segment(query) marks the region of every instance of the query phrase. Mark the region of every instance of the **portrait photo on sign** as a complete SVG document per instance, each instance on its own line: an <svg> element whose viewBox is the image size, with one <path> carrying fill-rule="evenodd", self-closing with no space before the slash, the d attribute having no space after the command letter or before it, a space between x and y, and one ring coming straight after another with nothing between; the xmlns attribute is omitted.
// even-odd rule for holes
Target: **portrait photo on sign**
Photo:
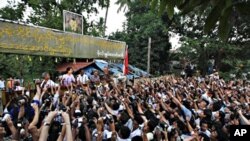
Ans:
<svg viewBox="0 0 250 141"><path fill-rule="evenodd" d="M82 15L71 12L64 10L63 13L64 27L64 31L69 32L73 32L81 34L83 34L83 19Z"/></svg>

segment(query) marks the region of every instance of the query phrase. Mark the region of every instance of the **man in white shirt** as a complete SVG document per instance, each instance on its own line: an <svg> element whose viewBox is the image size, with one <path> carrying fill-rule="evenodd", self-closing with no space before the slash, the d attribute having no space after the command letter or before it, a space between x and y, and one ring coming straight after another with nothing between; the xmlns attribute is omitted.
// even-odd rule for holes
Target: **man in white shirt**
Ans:
<svg viewBox="0 0 250 141"><path fill-rule="evenodd" d="M203 134L207 135L210 139L211 133L208 129L208 123L204 121L204 122L201 123L201 126L200 133L205 133Z"/></svg>
<svg viewBox="0 0 250 141"><path fill-rule="evenodd" d="M83 86L88 84L89 80L87 73L86 75L83 69L79 72L81 73L77 76L77 85L81 86L82 84Z"/></svg>
<svg viewBox="0 0 250 141"><path fill-rule="evenodd" d="M208 90L206 93L201 96L202 99L207 101L208 102L210 103L208 104L213 104L213 101L211 97L213 96L213 92Z"/></svg>
<svg viewBox="0 0 250 141"><path fill-rule="evenodd" d="M53 88L58 86L58 84L57 84L53 81L50 79L50 74L48 72L44 72L42 75L43 79L44 79L41 83L40 87L43 89L44 88Z"/></svg>
<svg viewBox="0 0 250 141"><path fill-rule="evenodd" d="M135 115L133 121L133 130L131 132L130 137L131 139L136 136L141 136L142 134L143 124L144 122L140 115Z"/></svg>

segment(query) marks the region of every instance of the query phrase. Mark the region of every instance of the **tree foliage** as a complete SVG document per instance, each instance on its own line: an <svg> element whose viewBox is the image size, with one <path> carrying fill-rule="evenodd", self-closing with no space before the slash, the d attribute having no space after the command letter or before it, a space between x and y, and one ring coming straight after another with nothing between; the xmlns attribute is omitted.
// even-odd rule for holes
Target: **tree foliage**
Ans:
<svg viewBox="0 0 250 141"><path fill-rule="evenodd" d="M6 78L11 76L14 77L18 78L22 78L26 80L32 81L32 79L40 78L42 73L46 71L46 72L50 72L52 75L55 74L55 68L54 70L56 63L53 61L56 60L52 57L45 57L33 56L23 55L5 54L0 54L0 63L1 61L0 69L1 75L5 77Z"/></svg>
<svg viewBox="0 0 250 141"><path fill-rule="evenodd" d="M150 72L153 74L161 73L161 74L167 71L168 63L168 58L169 50L171 47L169 40L167 21L168 19L163 16L159 17L156 13L151 11L148 6L143 5L138 1L133 1L129 6L128 12L126 14L127 19L125 27L126 27L124 31L114 33L108 38L124 41L128 44L129 48L129 59L130 63L142 69L146 70L147 64L148 39L150 36L152 40L151 49L151 68Z"/></svg>
<svg viewBox="0 0 250 141"><path fill-rule="evenodd" d="M1 18L13 20L17 21L23 21L24 14L26 9L29 8L28 14L29 12L30 14L28 18L25 22L30 23L37 25L55 29L63 30L63 10L67 10L81 15L84 13L83 20L84 18L84 34L97 36L101 36L103 32L104 28L103 29L104 21L102 17L97 21L93 21L88 18L92 15L98 14L98 7L105 7L107 3L108 0L87 0L89 1L81 0L62 0L61 3L56 2L56 0L20 0L22 1L16 4L15 4L10 1L8 5L0 10L0 16Z"/></svg>
<svg viewBox="0 0 250 141"><path fill-rule="evenodd" d="M248 0L144 0L145 3L151 5L152 10L156 11L160 14L167 12L169 18L171 19L174 17L175 11L174 13L174 8L176 8L180 10L179 15L184 15L190 12L197 10L201 13L207 10L209 10L209 14L207 16L205 20L204 30L206 34L210 34L211 33L217 28L218 28L218 34L221 39L225 41L227 41L229 33L230 33L232 27L235 23L235 18L240 15L250 15L250 1Z"/></svg>

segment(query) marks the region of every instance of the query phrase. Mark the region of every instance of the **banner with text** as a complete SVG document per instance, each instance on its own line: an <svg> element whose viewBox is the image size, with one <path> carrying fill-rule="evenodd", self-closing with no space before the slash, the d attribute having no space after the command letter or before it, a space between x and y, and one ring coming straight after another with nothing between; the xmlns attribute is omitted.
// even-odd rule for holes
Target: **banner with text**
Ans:
<svg viewBox="0 0 250 141"><path fill-rule="evenodd" d="M119 59L123 59L125 50L126 43L124 42L109 40L83 35L71 33L65 33L61 31L38 27L24 25L0 21L0 52L11 53L28 54L33 55L56 56L61 57L84 58L96 58Z"/></svg>

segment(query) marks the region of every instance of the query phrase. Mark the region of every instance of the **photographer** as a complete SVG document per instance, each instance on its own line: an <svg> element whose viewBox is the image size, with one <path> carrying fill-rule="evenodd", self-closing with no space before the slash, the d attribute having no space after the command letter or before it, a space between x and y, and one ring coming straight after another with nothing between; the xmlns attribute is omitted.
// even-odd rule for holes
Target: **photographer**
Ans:
<svg viewBox="0 0 250 141"><path fill-rule="evenodd" d="M66 140L70 141L74 140L73 139L71 128L70 119L68 114L64 112L52 111L53 112L49 112L48 116L45 119L42 127L41 132L39 139L39 141L43 141L47 140L48 136L48 132L52 123L52 120L58 115L62 116L62 117L64 121L63 125L65 125L66 134L65 137L66 135Z"/></svg>

